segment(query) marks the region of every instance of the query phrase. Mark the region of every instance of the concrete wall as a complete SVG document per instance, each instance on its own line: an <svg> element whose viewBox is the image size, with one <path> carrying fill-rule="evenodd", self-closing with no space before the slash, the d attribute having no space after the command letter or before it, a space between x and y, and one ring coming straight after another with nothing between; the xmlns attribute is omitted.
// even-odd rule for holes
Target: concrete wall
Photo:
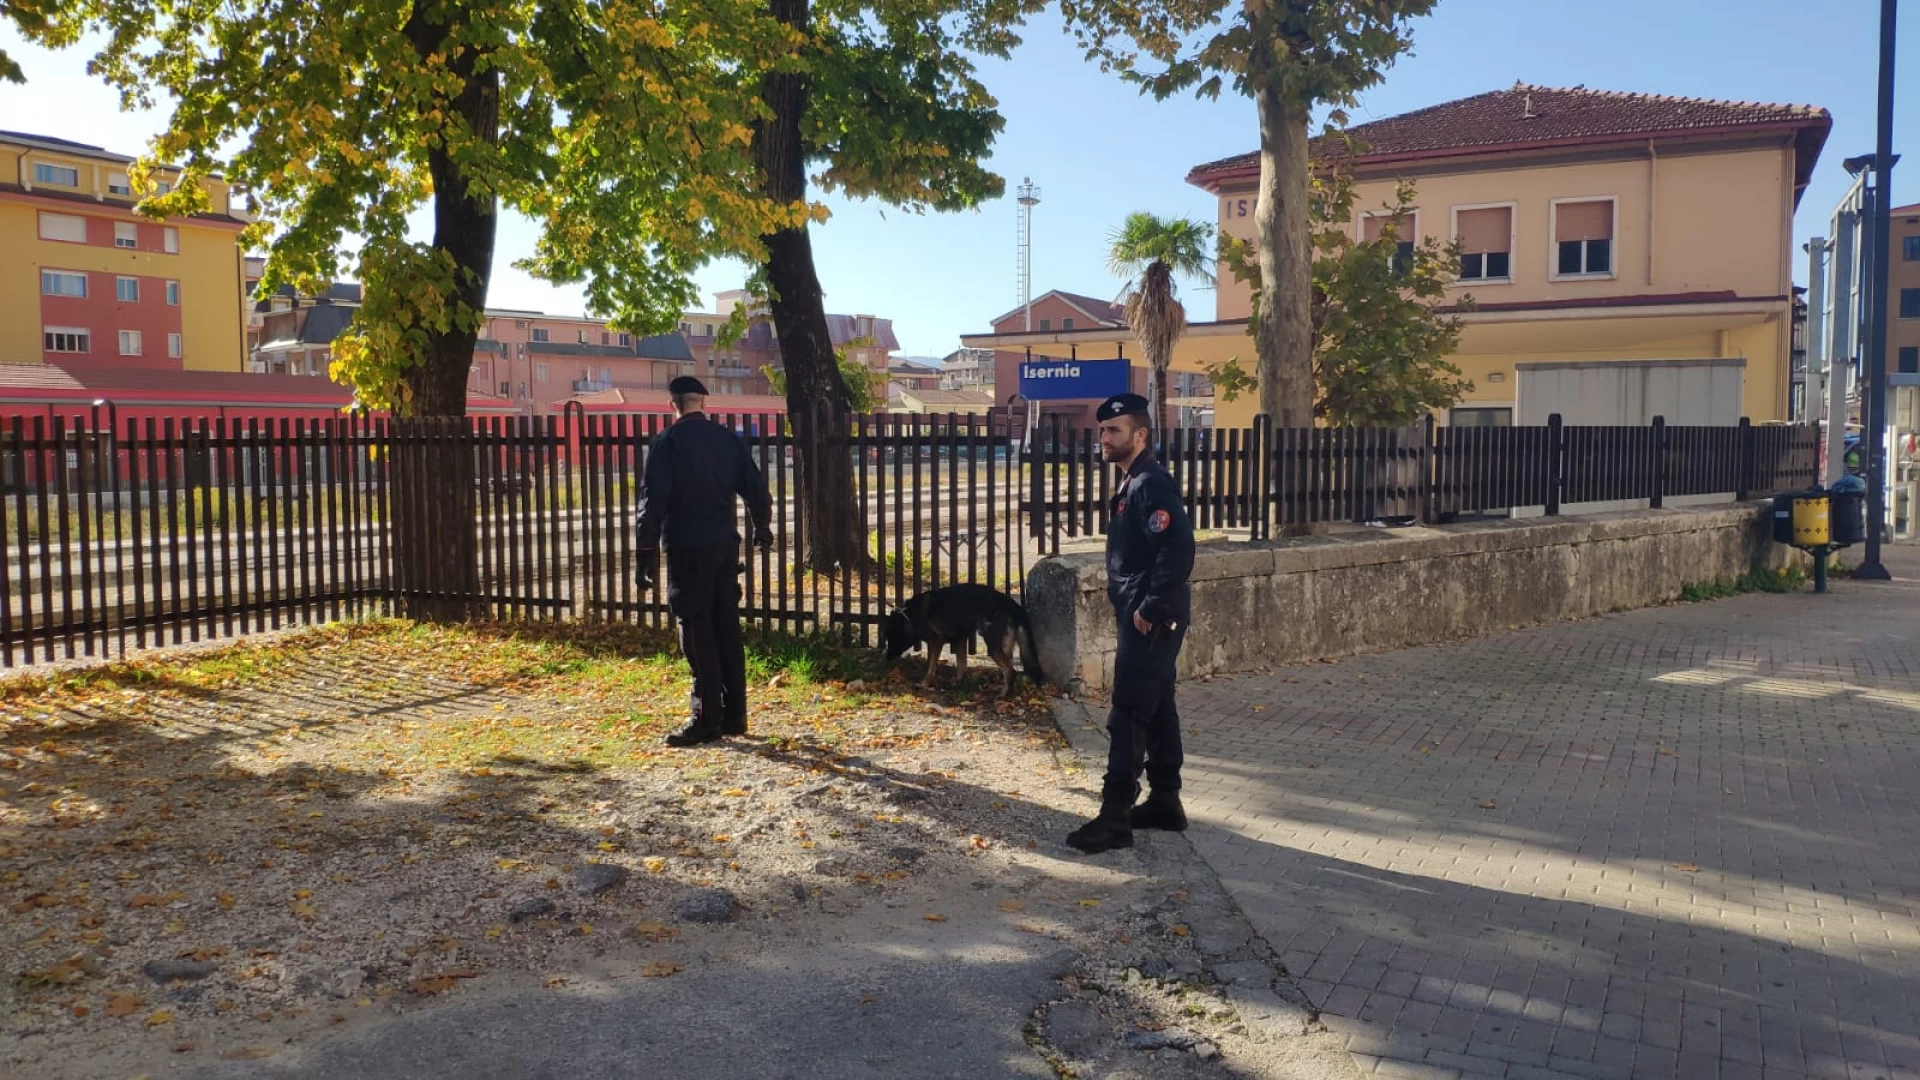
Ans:
<svg viewBox="0 0 1920 1080"><path fill-rule="evenodd" d="M1194 614L1180 662L1182 677L1243 671L1325 657L1458 639L1549 621L1572 619L1670 602L1689 584L1737 576L1759 561L1778 567L1794 554L1769 542L1770 511L1754 504L1710 509L1635 511L1570 519L1507 520L1402 532L1200 546L1193 577ZM1090 553L1047 558L1030 571L1024 596L1047 674L1060 685L1099 692L1110 685L1116 637L1101 555Z"/></svg>

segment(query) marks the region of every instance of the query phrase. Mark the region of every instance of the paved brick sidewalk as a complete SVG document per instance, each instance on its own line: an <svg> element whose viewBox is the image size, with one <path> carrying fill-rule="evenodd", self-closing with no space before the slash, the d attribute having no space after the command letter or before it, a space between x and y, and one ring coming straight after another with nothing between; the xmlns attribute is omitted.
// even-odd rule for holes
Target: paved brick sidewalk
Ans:
<svg viewBox="0 0 1920 1080"><path fill-rule="evenodd" d="M1349 1047L1382 1076L1857 1077L1920 1078L1920 550L1892 549L1888 563L1906 581L1876 585L1836 582L1834 595L1754 595L1544 627L1492 638L1182 686L1194 841L1249 916L1336 1025L1354 1033Z"/></svg>

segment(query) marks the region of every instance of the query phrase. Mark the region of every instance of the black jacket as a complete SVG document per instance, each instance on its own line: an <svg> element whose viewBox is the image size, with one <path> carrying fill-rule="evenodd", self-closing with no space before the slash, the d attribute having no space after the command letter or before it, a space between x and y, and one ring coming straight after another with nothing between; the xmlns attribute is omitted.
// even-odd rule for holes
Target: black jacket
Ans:
<svg viewBox="0 0 1920 1080"><path fill-rule="evenodd" d="M742 439L699 412L682 417L652 441L647 452L638 520L637 546L643 551L668 549L741 544L734 499L744 499L755 527L770 527L771 509L766 483Z"/></svg>
<svg viewBox="0 0 1920 1080"><path fill-rule="evenodd" d="M1194 564L1195 548L1193 533L1173 477L1150 453L1140 454L1110 502L1110 519L1107 535L1108 594L1118 616L1129 617L1136 611L1151 623L1187 622L1190 614L1189 578Z"/></svg>

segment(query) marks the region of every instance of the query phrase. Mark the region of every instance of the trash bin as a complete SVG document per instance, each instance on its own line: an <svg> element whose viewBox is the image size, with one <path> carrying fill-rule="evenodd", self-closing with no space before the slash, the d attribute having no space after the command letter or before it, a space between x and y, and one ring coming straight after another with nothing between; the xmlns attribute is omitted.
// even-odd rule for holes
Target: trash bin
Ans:
<svg viewBox="0 0 1920 1080"><path fill-rule="evenodd" d="M1794 545L1803 548L1818 548L1830 545L1832 532L1830 521L1831 499L1825 491L1810 491L1797 496L1793 503L1791 519Z"/></svg>
<svg viewBox="0 0 1920 1080"><path fill-rule="evenodd" d="M1791 546L1794 542L1792 520L1794 504L1800 493L1782 493L1773 497L1772 539L1777 543Z"/></svg>
<svg viewBox="0 0 1920 1080"><path fill-rule="evenodd" d="M1831 545L1843 547L1864 542L1866 534L1865 523L1865 483L1858 476L1846 476L1835 482L1829 493L1830 511Z"/></svg>

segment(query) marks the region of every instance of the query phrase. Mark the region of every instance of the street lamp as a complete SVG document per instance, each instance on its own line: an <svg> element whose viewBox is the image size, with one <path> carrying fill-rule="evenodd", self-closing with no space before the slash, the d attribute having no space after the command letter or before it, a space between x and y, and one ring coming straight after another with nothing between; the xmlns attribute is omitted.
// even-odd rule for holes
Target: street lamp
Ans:
<svg viewBox="0 0 1920 1080"><path fill-rule="evenodd" d="M1896 160L1892 147L1897 0L1881 0L1877 137L1873 160L1874 180L1869 227L1870 275L1866 292L1871 298L1870 339L1865 359L1868 366L1869 387L1863 435L1868 444L1867 532L1862 564L1853 571L1856 579L1888 580L1891 576L1880 559L1885 526L1886 454L1887 417L1886 412L1889 286L1891 174ZM1847 163L1852 172L1855 158Z"/></svg>

